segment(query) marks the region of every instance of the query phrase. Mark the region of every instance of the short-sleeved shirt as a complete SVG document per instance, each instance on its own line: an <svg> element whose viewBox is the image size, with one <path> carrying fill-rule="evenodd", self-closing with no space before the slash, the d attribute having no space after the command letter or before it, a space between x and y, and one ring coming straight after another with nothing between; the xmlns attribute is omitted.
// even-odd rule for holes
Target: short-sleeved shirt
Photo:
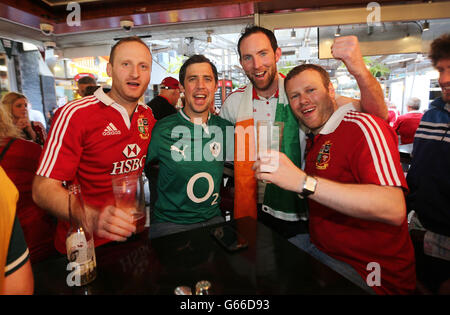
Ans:
<svg viewBox="0 0 450 315"><path fill-rule="evenodd" d="M80 184L84 201L87 205L100 209L108 205L114 205L114 200L111 181L115 176L130 173L141 173L145 164L146 155L151 136L151 132L155 122L151 109L144 104L138 104L134 112L130 118L125 108L117 103L104 93L102 89L98 89L93 95L68 103L56 112L47 142L42 153L37 175L68 182L76 182ZM55 244L58 251L65 252L65 239L69 223L59 221L57 230ZM106 243L108 240L96 238L95 242L96 246Z"/></svg>
<svg viewBox="0 0 450 315"><path fill-rule="evenodd" d="M397 145L397 136L387 123L377 117L354 111L350 104L340 108L333 114L319 134L314 137L313 142L309 141L305 170L307 174L336 181L341 183L368 184L396 187L400 187L407 191L407 186L400 163ZM350 217L309 199L310 211L310 229L311 241L321 250L334 258L349 264L366 280L368 275L372 270L368 267L371 262L378 263L381 269L381 287L372 287L378 293L403 294L412 292L415 287L415 274L414 253L408 230L406 219L399 227L379 222Z"/></svg>
<svg viewBox="0 0 450 315"><path fill-rule="evenodd" d="M153 131L152 138L148 151L147 164L159 161L159 172L157 186L158 198L155 205L154 218L155 222L171 222L179 224L189 224L201 222L208 220L215 216L220 215L220 187L226 155L231 153L231 161L233 157L233 148L227 148L227 143L232 145L234 134L232 124L223 118L210 114L207 122L201 125L192 123L186 114L181 109L177 114L169 116L157 122Z"/></svg>
<svg viewBox="0 0 450 315"><path fill-rule="evenodd" d="M30 258L28 249L27 244L25 240L24 235L17 216L15 218L10 240L7 259L5 269L5 276L9 276L17 270L21 268Z"/></svg>
<svg viewBox="0 0 450 315"><path fill-rule="evenodd" d="M394 123L393 128L397 133L400 137L401 141L401 144L409 144L414 142L414 136L416 131L419 126L423 113L418 111L410 112L406 114L399 116Z"/></svg>

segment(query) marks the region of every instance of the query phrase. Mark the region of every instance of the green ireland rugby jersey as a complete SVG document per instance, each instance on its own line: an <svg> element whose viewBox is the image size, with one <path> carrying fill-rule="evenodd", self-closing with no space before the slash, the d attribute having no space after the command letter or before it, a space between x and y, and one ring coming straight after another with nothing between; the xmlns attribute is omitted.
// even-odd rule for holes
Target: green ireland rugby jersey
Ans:
<svg viewBox="0 0 450 315"><path fill-rule="evenodd" d="M148 150L146 164L153 163L159 160L159 172L157 184L158 198L155 205L154 222L171 222L179 224L190 224L205 221L221 214L220 209L220 188L224 165L224 161L233 159L234 128L230 122L218 116L210 115L206 124L201 125L192 123L186 114L181 109L177 114L173 114L158 121L155 125Z"/></svg>

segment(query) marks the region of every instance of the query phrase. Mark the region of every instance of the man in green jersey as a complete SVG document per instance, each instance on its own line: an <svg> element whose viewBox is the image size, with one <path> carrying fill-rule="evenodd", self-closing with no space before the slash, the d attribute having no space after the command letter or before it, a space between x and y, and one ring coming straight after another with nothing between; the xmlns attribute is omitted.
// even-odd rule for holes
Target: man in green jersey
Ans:
<svg viewBox="0 0 450 315"><path fill-rule="evenodd" d="M181 86L181 90L185 95L185 107L176 113L158 121L152 132L152 138L148 150L146 164L146 173L148 177L151 164L159 162L159 174L157 184L157 190L158 198L156 202L150 228L150 238L166 235L224 221L220 208L220 187L226 153L232 157L228 159L233 161L233 128L230 122L222 118L210 114L209 109L218 86L218 80L217 69L211 61L202 55L194 55L187 60L180 69L179 79ZM229 143L227 149L227 139Z"/></svg>

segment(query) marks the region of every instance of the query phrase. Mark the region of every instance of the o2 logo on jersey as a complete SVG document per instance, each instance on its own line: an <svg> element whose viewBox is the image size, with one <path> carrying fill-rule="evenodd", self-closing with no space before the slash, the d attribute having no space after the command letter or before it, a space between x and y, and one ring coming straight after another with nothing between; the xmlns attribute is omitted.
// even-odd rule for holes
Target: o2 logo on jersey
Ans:
<svg viewBox="0 0 450 315"><path fill-rule="evenodd" d="M211 195L215 198L214 199L211 204L212 205L216 205L219 196L218 192L213 194L214 190L214 182L212 177L210 173L204 172L200 172L191 177L187 184L187 195L189 199L196 203L200 203L204 202L209 199ZM205 178L207 180L208 184L208 189L207 193L203 196L199 197L194 195L194 187L195 183L201 178Z"/></svg>

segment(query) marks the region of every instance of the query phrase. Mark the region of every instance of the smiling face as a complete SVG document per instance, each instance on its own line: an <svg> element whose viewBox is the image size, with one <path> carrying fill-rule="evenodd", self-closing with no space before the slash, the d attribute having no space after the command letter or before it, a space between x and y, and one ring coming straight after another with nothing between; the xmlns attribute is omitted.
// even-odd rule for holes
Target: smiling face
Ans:
<svg viewBox="0 0 450 315"><path fill-rule="evenodd" d="M288 97L291 108L296 117L315 134L319 133L321 129L332 115L336 108L334 100L335 95L333 86L330 82L328 88L325 87L321 76L317 71L309 69L296 75L286 82L286 93Z"/></svg>
<svg viewBox="0 0 450 315"><path fill-rule="evenodd" d="M11 109L11 113L13 117L15 120L20 118L27 117L28 115L28 108L27 110L28 103L26 99L24 98L19 98L12 104Z"/></svg>
<svg viewBox="0 0 450 315"><path fill-rule="evenodd" d="M112 87L109 94L112 99L118 103L125 106L130 104L135 105L146 90L150 81L152 61L151 55L149 49L141 43L133 41L122 43L116 47L113 62L113 64L108 63L107 68L107 73L112 79Z"/></svg>
<svg viewBox="0 0 450 315"><path fill-rule="evenodd" d="M191 119L198 118L202 118L204 122L208 116L210 106L214 101L215 93L218 86L212 69L210 64L206 62L199 63L194 63L189 65L186 69L186 73L183 84L181 87L181 92L183 92L185 96L185 104L184 111Z"/></svg>
<svg viewBox="0 0 450 315"><path fill-rule="evenodd" d="M442 97L445 102L449 103L450 101L450 58L444 58L439 60L436 64L436 69L437 69L439 73L439 77L438 81L440 86L442 89Z"/></svg>
<svg viewBox="0 0 450 315"><path fill-rule="evenodd" d="M261 32L257 32L248 36L247 38L243 39L240 45L240 49L241 53L240 60L241 65L249 79L259 94L266 97L273 95L278 87L277 72L277 68L276 64L281 56L281 50L279 47L274 51L267 36Z"/></svg>

